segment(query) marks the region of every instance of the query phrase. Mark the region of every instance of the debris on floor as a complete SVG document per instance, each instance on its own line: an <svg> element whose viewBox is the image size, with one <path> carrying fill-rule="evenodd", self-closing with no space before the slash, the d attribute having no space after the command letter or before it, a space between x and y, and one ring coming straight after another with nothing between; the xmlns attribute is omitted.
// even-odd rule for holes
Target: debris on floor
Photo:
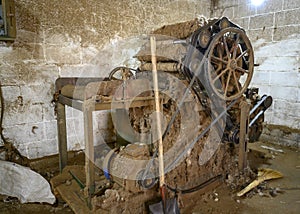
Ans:
<svg viewBox="0 0 300 214"><path fill-rule="evenodd" d="M54 204L56 199L55 198L51 191L49 183L39 174L26 167L24 167L15 163L0 160L0 194L18 198L21 203L36 202Z"/></svg>
<svg viewBox="0 0 300 214"><path fill-rule="evenodd" d="M300 185L299 181L300 175L300 170L294 167L300 166L300 153L299 149L277 146L275 148L283 149L286 153L278 153L276 159L269 158L269 152L260 147L264 145L272 147L276 145L267 143L256 142L255 144L249 144L250 151L247 157L253 171L257 172L258 168L271 168L281 172L285 177L282 179L276 179L263 182L251 191L246 194L247 197L240 197L236 196L236 189L241 189L255 179L257 173L251 174L250 178L245 179L241 183L242 177L237 172L227 177L226 184L219 185L211 184L215 187L206 188L201 191L183 195L178 195L180 200L181 213L221 213L225 214L256 213L274 213L274 209L279 213L299 213L300 207L299 192L300 194ZM49 214L54 213L58 214L73 213L71 209L61 196L57 195L57 202L53 205L34 203L21 204L17 199L9 196L0 196L0 213L6 214L15 213L38 213ZM54 156L32 161L29 163L33 170L37 171L43 176L50 179L49 174L54 174L51 178L56 177L58 173L58 157ZM121 187L120 189L116 189L120 197L119 201L112 210L106 211L102 210L101 214L106 213L113 213L121 206L130 213L133 206L126 202L129 195L124 193ZM80 181L84 181L84 179L76 168L80 168L73 166L68 166L65 174L66 178L61 180L65 184L67 179L71 181L71 186L76 186L79 190L80 187L67 170L69 170L78 177ZM107 180L101 185L101 190L97 190L99 197L95 197L93 203L98 207L102 206L102 202L105 198L105 190L110 188L105 187L110 185ZM69 153L70 163L84 164L83 153ZM134 206L137 206L140 198L146 196L137 194L134 199ZM106 194L113 197L117 196L114 192ZM211 192L207 189L215 189Z"/></svg>
<svg viewBox="0 0 300 214"><path fill-rule="evenodd" d="M258 173L258 177L246 187L244 189L237 193L237 196L241 197L242 196L259 185L261 183L264 181L274 179L281 178L284 176L281 173L275 170L270 169L266 168L267 169L259 169Z"/></svg>
<svg viewBox="0 0 300 214"><path fill-rule="evenodd" d="M266 149L270 151L275 152L283 153L285 152L281 149L275 149L275 148L263 145L261 145L261 148Z"/></svg>
<svg viewBox="0 0 300 214"><path fill-rule="evenodd" d="M62 199L68 203L73 209L73 211L77 210L77 213L83 212L84 213L88 213L89 211L87 206L86 205L85 196L84 198L83 188L79 185L80 182L84 183L85 182L85 178L84 167L82 166L67 166L63 171L62 173L54 177L50 180L51 185L54 190L54 193L57 198ZM74 174L76 177L76 179L74 179Z"/></svg>

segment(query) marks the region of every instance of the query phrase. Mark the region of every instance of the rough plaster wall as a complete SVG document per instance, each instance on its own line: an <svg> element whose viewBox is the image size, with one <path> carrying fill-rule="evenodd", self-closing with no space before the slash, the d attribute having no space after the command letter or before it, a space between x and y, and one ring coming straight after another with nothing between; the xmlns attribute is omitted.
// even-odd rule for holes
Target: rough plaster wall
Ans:
<svg viewBox="0 0 300 214"><path fill-rule="evenodd" d="M201 14L209 16L209 1L184 0L180 1L152 0L154 1L134 0L123 1L115 0L66 0L62 1L58 0L15 0L16 7L17 35L16 41L10 46L4 43L0 45L0 76L5 104L5 111L3 125L5 137L14 143L21 153L30 158L35 158L57 153L57 137L56 122L51 101L56 78L70 76L93 76L102 77L107 75L111 68L121 65L135 65L134 61L130 59L140 45L134 42L134 36L148 33L153 29L163 25L192 19ZM82 135L83 129L81 112L67 108L67 124L69 144L68 149L82 149L83 141ZM112 126L106 113L96 115L95 127L99 141L102 134L107 132ZM108 139L112 136L103 136Z"/></svg>
<svg viewBox="0 0 300 214"><path fill-rule="evenodd" d="M282 125L293 129L299 134L284 136L282 131L276 131L276 133L270 133L271 139L277 142L296 146L300 147L300 137L299 133L300 125L300 32L300 0L265 0L263 4L256 7L252 5L250 0L225 0L216 2L213 15L218 17L222 15L227 16L244 28L248 33L254 49L255 63L260 64L255 69L254 76L252 80L252 86L259 87L262 94L265 93L271 95L274 99L273 105L266 113L265 119L268 124Z"/></svg>

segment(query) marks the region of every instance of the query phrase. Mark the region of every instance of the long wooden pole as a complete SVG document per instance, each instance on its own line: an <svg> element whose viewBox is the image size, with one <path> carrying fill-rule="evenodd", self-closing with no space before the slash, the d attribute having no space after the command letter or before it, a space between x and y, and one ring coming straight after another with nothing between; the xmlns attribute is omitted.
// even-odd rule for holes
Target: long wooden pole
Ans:
<svg viewBox="0 0 300 214"><path fill-rule="evenodd" d="M162 135L161 126L161 121L159 111L160 113L160 102L159 98L158 81L157 73L156 50L156 41L154 36L150 36L151 51L152 69L153 77L154 91L155 99L156 119L157 126L158 144L158 157L159 167L160 187L163 201L165 202L165 193L164 189L165 181L164 170L163 149Z"/></svg>

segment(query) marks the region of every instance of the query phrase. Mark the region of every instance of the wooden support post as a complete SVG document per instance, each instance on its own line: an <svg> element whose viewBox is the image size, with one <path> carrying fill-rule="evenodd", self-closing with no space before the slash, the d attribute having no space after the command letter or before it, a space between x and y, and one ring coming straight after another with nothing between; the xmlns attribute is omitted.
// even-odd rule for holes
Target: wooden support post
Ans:
<svg viewBox="0 0 300 214"><path fill-rule="evenodd" d="M61 173L63 169L67 164L68 157L67 154L67 139L66 126L66 122L65 105L58 102L56 103L57 111L57 123L58 137L58 141L59 159L59 167Z"/></svg>
<svg viewBox="0 0 300 214"><path fill-rule="evenodd" d="M249 117L250 106L248 102L246 101L242 101L240 104L241 113L240 120L240 124L239 143L239 170L242 171L247 167L247 149L248 135Z"/></svg>
<svg viewBox="0 0 300 214"><path fill-rule="evenodd" d="M94 148L93 127L93 120L92 113L93 111L91 103L88 102L90 101L85 101L84 104L83 112L84 116L84 130L85 150L85 166L86 178L85 197L87 197L87 200L89 208L91 209L91 198L93 194L95 191L95 183L94 162Z"/></svg>

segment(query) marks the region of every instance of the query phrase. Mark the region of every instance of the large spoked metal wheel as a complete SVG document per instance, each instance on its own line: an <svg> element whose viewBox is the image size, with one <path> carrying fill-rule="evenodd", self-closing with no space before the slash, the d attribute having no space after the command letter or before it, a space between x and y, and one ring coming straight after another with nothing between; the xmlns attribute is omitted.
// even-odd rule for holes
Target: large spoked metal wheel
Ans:
<svg viewBox="0 0 300 214"><path fill-rule="evenodd" d="M253 75L254 60L253 51L251 44L248 38L243 30L234 27L230 27L220 31L219 33L215 35L212 41L211 48L209 51L208 58L207 80L212 91L215 94L219 97L225 100L232 100L237 98L241 96L245 91L249 85Z"/></svg>

